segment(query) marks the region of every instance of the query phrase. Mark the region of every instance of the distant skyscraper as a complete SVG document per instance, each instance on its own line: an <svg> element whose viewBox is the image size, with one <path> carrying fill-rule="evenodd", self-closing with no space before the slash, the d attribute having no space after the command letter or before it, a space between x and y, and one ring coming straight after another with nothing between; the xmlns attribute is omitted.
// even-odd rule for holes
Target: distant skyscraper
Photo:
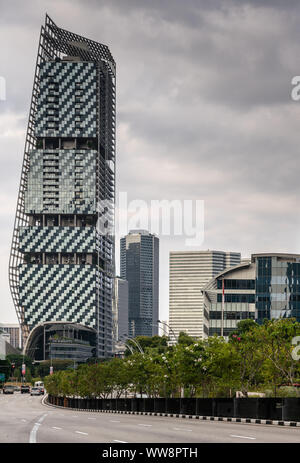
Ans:
<svg viewBox="0 0 300 463"><path fill-rule="evenodd" d="M114 239L111 233L99 233L96 225L103 221L103 201L107 201L107 221L104 225L108 231L114 216L115 111L115 62L107 46L60 28L47 16L41 31L27 134L11 251L9 270L11 292L21 327L24 341L31 339L32 346L37 342L43 343L38 327L47 322L71 322L95 331L97 342L97 356L104 358L112 355L112 296L114 272ZM30 347L33 353L36 347Z"/></svg>
<svg viewBox="0 0 300 463"><path fill-rule="evenodd" d="M116 343L122 335L128 335L128 281L117 277L115 279L114 293L113 312L113 345L117 344Z"/></svg>
<svg viewBox="0 0 300 463"><path fill-rule="evenodd" d="M128 314L129 319L128 334L133 337L141 335L146 336L152 336L158 334L158 324L157 324L159 308L159 238L145 230L133 230L125 237L121 238L120 243L120 273L122 278L128 281Z"/></svg>
<svg viewBox="0 0 300 463"><path fill-rule="evenodd" d="M2 329L2 330L10 335L10 338L9 343L15 348L20 348L21 346L21 333L20 326L17 324L6 324L0 323L0 329Z"/></svg>
<svg viewBox="0 0 300 463"><path fill-rule="evenodd" d="M208 313L204 310L203 297L201 291L211 278L226 268L239 264L241 257L240 253L217 251L209 251L186 251L170 252L169 272L169 324L177 338L181 330L194 337L203 338L209 336L209 318ZM169 340L174 342L173 337Z"/></svg>
<svg viewBox="0 0 300 463"><path fill-rule="evenodd" d="M10 334L2 329L1 327L0 330L0 360L5 360L6 356L9 354L20 354L20 351L10 344Z"/></svg>

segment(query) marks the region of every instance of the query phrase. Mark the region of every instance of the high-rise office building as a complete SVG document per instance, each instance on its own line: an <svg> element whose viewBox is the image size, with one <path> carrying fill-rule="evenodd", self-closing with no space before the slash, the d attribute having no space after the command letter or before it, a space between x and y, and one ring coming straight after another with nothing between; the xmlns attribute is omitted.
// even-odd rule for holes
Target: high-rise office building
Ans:
<svg viewBox="0 0 300 463"><path fill-rule="evenodd" d="M240 253L208 250L206 251L186 251L170 252L169 271L169 325L177 339L180 332L182 331L193 337L200 338L206 338L209 334L209 320L207 311L204 309L202 289L212 277L225 268L239 264L241 257ZM174 336L169 340L174 343Z"/></svg>
<svg viewBox="0 0 300 463"><path fill-rule="evenodd" d="M131 337L140 336L152 336L158 334L159 290L159 238L145 230L133 230L125 237L121 238L120 243L120 273L122 278L128 280L128 316L129 320L128 333Z"/></svg>
<svg viewBox="0 0 300 463"><path fill-rule="evenodd" d="M97 357L110 357L112 350L112 300L114 269L114 240L113 236L115 152L115 62L107 46L62 29L47 16L41 31L25 147L9 267L10 287L25 343L33 330L47 322L75 323L96 331ZM30 335L32 345L37 341ZM25 349L36 349L25 344ZM38 329L36 335L42 337Z"/></svg>
<svg viewBox="0 0 300 463"><path fill-rule="evenodd" d="M21 333L20 326L17 324L11 324L5 323L7 324L0 323L0 329L2 329L2 330L10 335L10 338L9 343L15 348L20 348L21 346Z"/></svg>

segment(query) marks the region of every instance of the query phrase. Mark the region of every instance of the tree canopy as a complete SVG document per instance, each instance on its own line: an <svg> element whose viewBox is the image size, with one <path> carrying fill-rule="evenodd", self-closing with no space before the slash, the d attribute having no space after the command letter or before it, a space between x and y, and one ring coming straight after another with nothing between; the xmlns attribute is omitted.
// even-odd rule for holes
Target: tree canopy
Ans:
<svg viewBox="0 0 300 463"><path fill-rule="evenodd" d="M293 339L300 334L300 324L294 319L267 320L262 326L251 320L244 320L238 323L237 328L227 340L216 336L205 339L196 339L182 332L179 336L177 344L169 346L165 337L138 337L137 340L143 349L144 353L136 351L122 359L118 358L100 362L81 365L75 370L57 371L51 376L46 377L45 382L49 393L74 396L79 395L85 397L118 397L125 394L145 394L149 397L179 397L183 393L189 397L230 397L237 391L242 391L246 396L249 391L271 389L275 395L281 385L292 385L296 382L300 382L300 362L292 357L292 352L295 347Z"/></svg>

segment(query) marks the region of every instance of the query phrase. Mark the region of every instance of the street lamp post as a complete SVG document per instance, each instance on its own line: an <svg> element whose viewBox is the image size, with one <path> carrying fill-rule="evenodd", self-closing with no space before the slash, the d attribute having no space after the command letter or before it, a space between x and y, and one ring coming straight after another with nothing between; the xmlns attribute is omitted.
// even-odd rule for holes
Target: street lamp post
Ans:
<svg viewBox="0 0 300 463"><path fill-rule="evenodd" d="M123 334L122 337L121 335L117 341L118 342L120 342L130 350L131 354L135 354L134 353L132 346L131 347L129 343L126 342L128 341L121 339L123 338Z"/></svg>
<svg viewBox="0 0 300 463"><path fill-rule="evenodd" d="M162 323L160 324L166 325L173 335L175 340L175 343L177 343L177 338L172 328L165 322L163 322L159 320L157 320L157 323Z"/></svg>
<svg viewBox="0 0 300 463"><path fill-rule="evenodd" d="M137 341L131 337L128 336L127 333L124 333L121 337L121 338L126 336L127 340L131 340L137 347L139 351L143 356L144 354L144 352L141 346L138 342L139 341Z"/></svg>

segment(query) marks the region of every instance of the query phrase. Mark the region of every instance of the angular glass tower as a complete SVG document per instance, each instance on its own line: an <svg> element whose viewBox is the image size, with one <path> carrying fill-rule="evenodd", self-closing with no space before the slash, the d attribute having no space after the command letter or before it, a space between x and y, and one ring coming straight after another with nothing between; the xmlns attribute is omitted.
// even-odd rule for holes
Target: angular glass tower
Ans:
<svg viewBox="0 0 300 463"><path fill-rule="evenodd" d="M110 357L112 349L112 301L114 270L114 241L115 109L115 63L108 47L60 28L47 16L41 31L29 118L9 266L9 279L12 296L21 327L24 346L30 333L37 325L51 321L74 322L95 329L97 337L97 357Z"/></svg>

